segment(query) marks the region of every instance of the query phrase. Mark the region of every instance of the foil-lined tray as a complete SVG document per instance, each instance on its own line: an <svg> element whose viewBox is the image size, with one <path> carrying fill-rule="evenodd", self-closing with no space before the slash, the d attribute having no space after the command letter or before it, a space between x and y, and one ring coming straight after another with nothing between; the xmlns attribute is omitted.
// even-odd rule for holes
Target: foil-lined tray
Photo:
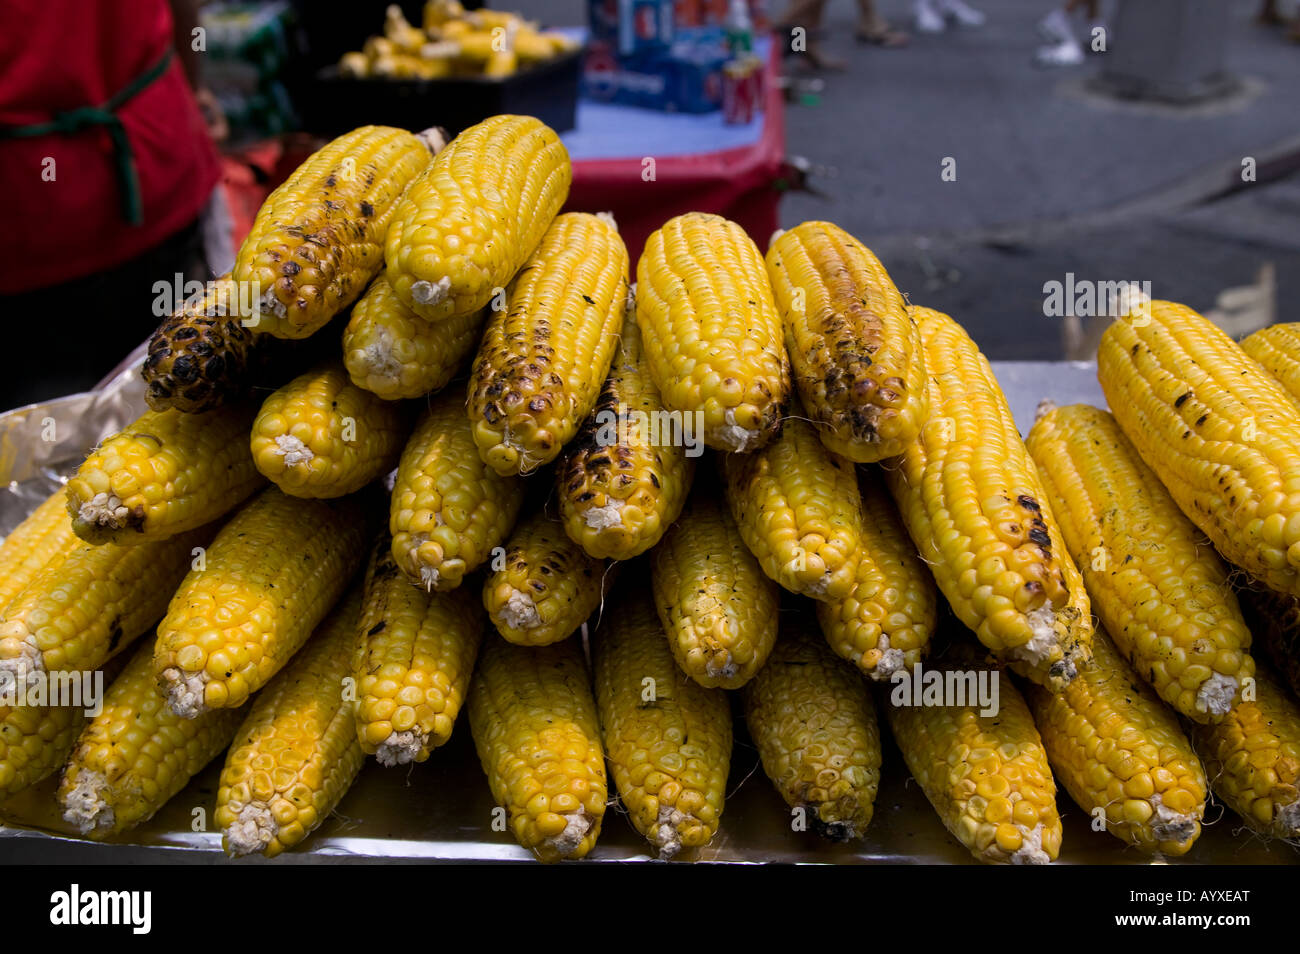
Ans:
<svg viewBox="0 0 1300 954"><path fill-rule="evenodd" d="M498 862L531 859L494 820L494 805L463 719L451 741L422 765L385 769L370 759L340 805L303 846L268 862L257 855L239 864L339 863L378 860L418 862ZM718 835L691 860L721 863L868 863L923 864L973 863L969 854L946 831L887 739L876 813L864 841L835 845L796 825L796 819L763 774L732 693L737 732L725 810ZM222 760L217 759L145 825L111 842L93 843L77 838L59 816L54 798L56 777L0 803L0 862L103 864L154 863L227 864L211 817ZM0 495L0 533L7 533L67 476L91 445L136 417L145 407L138 372L142 346L95 390L0 415L0 479L9 482ZM1103 404L1092 363L994 362L994 368L1023 432L1028 430L1039 399ZM1167 860L1172 864L1295 864L1300 854L1289 844L1260 838L1218 804L1211 804L1201 838L1186 857ZM1090 827L1091 818L1062 793L1059 802L1065 828L1060 863L1147 864L1153 859ZM652 857L616 800L611 803L590 862L644 861Z"/></svg>

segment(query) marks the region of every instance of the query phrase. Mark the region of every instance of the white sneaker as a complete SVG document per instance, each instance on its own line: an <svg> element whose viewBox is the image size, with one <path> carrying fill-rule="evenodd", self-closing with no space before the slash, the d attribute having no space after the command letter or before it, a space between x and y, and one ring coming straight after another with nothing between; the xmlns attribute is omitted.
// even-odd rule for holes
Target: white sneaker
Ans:
<svg viewBox="0 0 1300 954"><path fill-rule="evenodd" d="M986 19L985 14L971 7L962 0L939 0L940 8L943 13L951 17L964 27L978 27L984 24Z"/></svg>
<svg viewBox="0 0 1300 954"><path fill-rule="evenodd" d="M1084 62L1084 55L1082 47L1077 40L1071 39L1052 46L1042 47L1037 50L1035 57L1037 63L1042 66L1051 67L1064 67L1080 65Z"/></svg>
<svg viewBox="0 0 1300 954"><path fill-rule="evenodd" d="M1037 24L1038 31L1045 41L1055 44L1071 38L1074 34L1064 10L1058 7L1054 9Z"/></svg>
<svg viewBox="0 0 1300 954"><path fill-rule="evenodd" d="M916 26L917 32L928 33L942 33L945 29L945 20L935 8L933 0L916 0L914 5Z"/></svg>

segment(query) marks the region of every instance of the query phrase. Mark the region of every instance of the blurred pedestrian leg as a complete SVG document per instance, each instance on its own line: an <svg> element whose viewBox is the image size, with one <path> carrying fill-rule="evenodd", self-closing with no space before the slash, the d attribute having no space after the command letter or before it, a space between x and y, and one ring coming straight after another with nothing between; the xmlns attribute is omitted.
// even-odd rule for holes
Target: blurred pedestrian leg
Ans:
<svg viewBox="0 0 1300 954"><path fill-rule="evenodd" d="M800 55L800 62L813 69L824 70L842 70L845 66L844 62L823 52L820 46L821 23L827 0L793 0L783 14L774 22L773 31L785 45L783 51L786 56Z"/></svg>
<svg viewBox="0 0 1300 954"><path fill-rule="evenodd" d="M985 15L962 0L914 0L914 11L917 31L928 33L943 32L946 27L946 19L951 19L960 25L966 27L980 27L985 21Z"/></svg>
<svg viewBox="0 0 1300 954"><path fill-rule="evenodd" d="M1098 28L1105 29L1100 17L1100 0L1066 0L1065 5L1053 9L1038 24L1039 32L1050 42L1036 51L1036 60L1040 65L1053 67L1083 64L1085 57L1084 47L1071 20L1072 15L1082 11L1088 22L1088 35L1090 40Z"/></svg>
<svg viewBox="0 0 1300 954"><path fill-rule="evenodd" d="M905 32L892 29L886 20L878 11L875 0L857 0L859 15L854 37L858 42L890 48L905 46L910 38Z"/></svg>

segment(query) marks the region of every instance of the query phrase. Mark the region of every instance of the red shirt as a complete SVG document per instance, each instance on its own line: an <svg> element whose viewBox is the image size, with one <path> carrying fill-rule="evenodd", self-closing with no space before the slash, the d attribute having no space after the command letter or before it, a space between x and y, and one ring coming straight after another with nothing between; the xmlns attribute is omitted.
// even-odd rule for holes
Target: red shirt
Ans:
<svg viewBox="0 0 1300 954"><path fill-rule="evenodd" d="M135 226L126 221L110 136L103 126L30 138L0 139L0 178L5 194L0 207L0 294L29 290L84 276L132 259L194 220L205 204L220 173L217 154L178 60L174 57L167 71L117 110L131 144L142 198L143 222ZM5 0L0 5L0 127L46 123L59 111L102 104L155 64L172 43L173 24L167 0ZM53 159L53 181L48 180L49 159Z"/></svg>

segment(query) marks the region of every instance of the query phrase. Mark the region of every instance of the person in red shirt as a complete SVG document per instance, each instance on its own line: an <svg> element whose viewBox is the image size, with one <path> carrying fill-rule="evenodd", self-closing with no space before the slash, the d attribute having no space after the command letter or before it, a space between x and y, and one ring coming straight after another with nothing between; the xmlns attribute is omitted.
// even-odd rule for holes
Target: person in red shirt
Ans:
<svg viewBox="0 0 1300 954"><path fill-rule="evenodd" d="M23 0L0 3L0 182L5 183L5 200L0 205L0 306L9 357L0 370L0 410L91 387L157 326L155 282L207 278L198 220L220 175L213 135L220 120L206 121L197 97L196 0Z"/></svg>

